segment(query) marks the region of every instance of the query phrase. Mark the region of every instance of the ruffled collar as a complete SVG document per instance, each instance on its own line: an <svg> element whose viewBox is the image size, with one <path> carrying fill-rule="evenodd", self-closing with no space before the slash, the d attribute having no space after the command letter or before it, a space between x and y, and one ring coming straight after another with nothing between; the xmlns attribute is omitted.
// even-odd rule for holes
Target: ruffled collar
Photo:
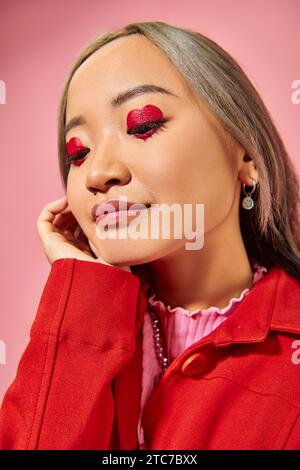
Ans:
<svg viewBox="0 0 300 470"><path fill-rule="evenodd" d="M169 305L166 306L162 300L156 298L156 295L152 287L150 287L148 293L148 302L154 309L160 313L164 313L184 315L189 317L200 314L203 315L215 313L223 315L230 311L234 305L242 301L245 296L247 295L250 290L249 288L244 289L238 297L231 298L227 306L220 308L216 306L212 306L206 309L202 309L188 310L182 307L178 306L173 308ZM261 279L267 271L266 267L258 264L257 260L253 260L252 264L253 272L253 285Z"/></svg>

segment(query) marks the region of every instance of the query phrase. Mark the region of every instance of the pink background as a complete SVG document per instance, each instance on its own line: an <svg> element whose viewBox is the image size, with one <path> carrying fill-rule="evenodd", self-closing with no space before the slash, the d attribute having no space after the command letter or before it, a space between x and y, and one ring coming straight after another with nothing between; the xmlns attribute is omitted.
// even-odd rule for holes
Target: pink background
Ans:
<svg viewBox="0 0 300 470"><path fill-rule="evenodd" d="M177 2L173 0L132 1L60 0L45 1L35 0L20 1L14 0L0 0L0 79L6 83L6 104L0 104L0 126L2 166L1 177L1 298L0 339L6 343L6 364L0 364L0 400L15 375L18 362L29 339L29 330L35 316L42 291L51 268L43 252L36 230L36 220L43 206L49 201L61 197L63 193L58 170L56 146L56 123L58 99L64 79L79 51L89 40L99 34L113 30L133 21L161 21L198 30L216 41L237 59L261 94L274 119L299 172L300 166L300 155L299 128L300 106L292 102L292 81L300 79L299 62L299 35L300 1L296 0L204 0Z"/></svg>

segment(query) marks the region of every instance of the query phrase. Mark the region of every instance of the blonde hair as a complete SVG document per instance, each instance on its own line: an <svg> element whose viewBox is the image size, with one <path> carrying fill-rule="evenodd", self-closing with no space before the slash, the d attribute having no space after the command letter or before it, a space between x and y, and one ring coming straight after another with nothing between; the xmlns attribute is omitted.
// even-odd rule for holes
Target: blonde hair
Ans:
<svg viewBox="0 0 300 470"><path fill-rule="evenodd" d="M58 118L58 151L61 176L65 190L67 185L68 169L66 165L66 151L64 131L68 88L74 73L89 56L106 44L118 38L136 34L141 34L158 46L178 69L192 90L197 93L219 120L231 139L236 139L246 151L246 158L253 160L259 175L259 182L253 195L255 207L248 211L240 207L240 226L248 256L269 268L274 265L280 266L300 281L300 238L299 207L299 181L293 164L269 113L256 89L236 61L214 41L197 32L162 22L139 22L129 24L114 32L106 33L94 39L82 50L68 75L61 94ZM241 190L241 201L244 196Z"/></svg>

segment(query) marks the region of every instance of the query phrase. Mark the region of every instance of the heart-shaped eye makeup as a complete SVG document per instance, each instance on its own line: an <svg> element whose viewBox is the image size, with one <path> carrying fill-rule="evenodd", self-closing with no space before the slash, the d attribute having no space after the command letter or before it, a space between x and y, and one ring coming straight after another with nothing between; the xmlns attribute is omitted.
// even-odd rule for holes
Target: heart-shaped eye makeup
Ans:
<svg viewBox="0 0 300 470"><path fill-rule="evenodd" d="M163 114L161 110L156 106L154 105L148 104L143 107L144 108L139 109L135 109L129 112L127 116L127 125L128 129L131 129L137 126L146 122L157 121L161 120L163 118Z"/></svg>
<svg viewBox="0 0 300 470"><path fill-rule="evenodd" d="M82 143L79 138L75 137L73 137L67 142L66 146L67 154L68 156L73 154L84 149L84 147Z"/></svg>

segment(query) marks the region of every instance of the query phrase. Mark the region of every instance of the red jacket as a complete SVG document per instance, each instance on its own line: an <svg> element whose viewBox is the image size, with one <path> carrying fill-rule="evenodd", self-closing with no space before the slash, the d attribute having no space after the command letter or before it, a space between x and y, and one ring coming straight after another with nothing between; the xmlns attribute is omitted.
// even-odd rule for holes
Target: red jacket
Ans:
<svg viewBox="0 0 300 470"><path fill-rule="evenodd" d="M0 449L138 449L137 432L141 393L142 339L142 324L147 305L147 282L138 275L116 267L68 258L56 260L52 265L30 333L30 340L21 358L15 379L5 394L0 412ZM300 449L300 283L280 268L273 267L251 290L231 316L208 335L188 348L172 363L151 394L144 409L142 420L148 449Z"/></svg>

